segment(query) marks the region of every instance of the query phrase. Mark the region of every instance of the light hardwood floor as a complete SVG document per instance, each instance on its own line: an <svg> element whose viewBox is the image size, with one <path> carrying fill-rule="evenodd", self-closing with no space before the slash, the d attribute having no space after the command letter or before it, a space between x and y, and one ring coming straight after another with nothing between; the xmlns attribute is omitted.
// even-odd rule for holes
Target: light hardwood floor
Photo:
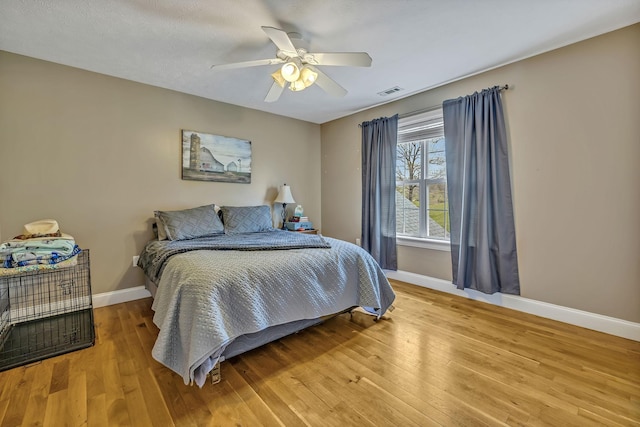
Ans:
<svg viewBox="0 0 640 427"><path fill-rule="evenodd" d="M198 388L184 385L181 378L152 359L151 350L158 331L152 321L151 298L95 309L97 341L93 347L0 373L0 426L37 425L141 426L240 425L329 426L530 425L574 426L604 425L625 426L640 425L640 343L393 281L397 296L396 309L376 323L365 313L346 314L222 363L222 383Z"/></svg>

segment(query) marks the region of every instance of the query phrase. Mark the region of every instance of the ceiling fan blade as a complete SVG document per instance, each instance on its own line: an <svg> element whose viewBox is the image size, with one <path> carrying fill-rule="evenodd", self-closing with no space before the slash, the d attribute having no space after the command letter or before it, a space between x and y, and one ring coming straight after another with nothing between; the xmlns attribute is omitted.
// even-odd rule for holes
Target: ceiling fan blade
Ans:
<svg viewBox="0 0 640 427"><path fill-rule="evenodd" d="M325 91L331 95L338 97L342 97L347 94L347 90L345 89L332 79L324 73L318 69L314 67L313 71L317 72L318 74L315 84Z"/></svg>
<svg viewBox="0 0 640 427"><path fill-rule="evenodd" d="M347 66L370 67L372 62L371 57L365 52L338 52L334 53L314 53L310 54L317 65L338 66ZM308 62L313 63L315 62L308 61ZM305 55L305 61L307 58Z"/></svg>
<svg viewBox="0 0 640 427"><path fill-rule="evenodd" d="M274 102L278 100L284 90L284 86L280 86L279 83L274 81L274 82L271 87L264 100L266 102Z"/></svg>
<svg viewBox="0 0 640 427"><path fill-rule="evenodd" d="M287 56L294 57L298 56L297 51L291 40L285 31L272 27L262 26L261 28L277 47L279 49L285 52Z"/></svg>
<svg viewBox="0 0 640 427"><path fill-rule="evenodd" d="M268 65L280 64L284 62L281 58L274 58L272 59L265 59L248 61L235 63L215 65L211 65L211 69L217 70L221 70L241 68Z"/></svg>

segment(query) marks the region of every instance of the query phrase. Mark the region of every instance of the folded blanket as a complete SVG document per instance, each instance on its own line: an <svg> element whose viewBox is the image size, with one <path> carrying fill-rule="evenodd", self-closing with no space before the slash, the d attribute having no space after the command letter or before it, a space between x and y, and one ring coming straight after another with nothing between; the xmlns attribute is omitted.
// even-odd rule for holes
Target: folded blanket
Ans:
<svg viewBox="0 0 640 427"><path fill-rule="evenodd" d="M62 238L54 238L44 239L39 238L25 240L17 239L13 239L0 244L0 256L4 258L7 255L22 252L33 252L42 254L47 253L56 252L62 255L71 255L73 252L76 245L74 239Z"/></svg>
<svg viewBox="0 0 640 427"><path fill-rule="evenodd" d="M78 265L78 255L74 255L68 259L62 261L56 264L41 264L24 266L20 267L10 268L0 268L0 277L14 275L24 273L29 273L42 270L62 269Z"/></svg>
<svg viewBox="0 0 640 427"><path fill-rule="evenodd" d="M21 249L6 255L2 259L2 268L13 268L31 265L50 264L56 264L69 259L82 251L76 244L70 253L67 251L63 252L49 251L43 249L28 251L30 250Z"/></svg>

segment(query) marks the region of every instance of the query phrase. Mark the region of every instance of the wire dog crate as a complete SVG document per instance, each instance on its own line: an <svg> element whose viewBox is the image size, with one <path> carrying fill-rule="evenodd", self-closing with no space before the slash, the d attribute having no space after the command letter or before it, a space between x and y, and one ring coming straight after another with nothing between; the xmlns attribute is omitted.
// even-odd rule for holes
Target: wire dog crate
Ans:
<svg viewBox="0 0 640 427"><path fill-rule="evenodd" d="M77 265L60 269L41 270L0 277L0 371L5 370L83 348L93 346L95 339L90 278L90 265L89 250L85 249L78 256Z"/></svg>

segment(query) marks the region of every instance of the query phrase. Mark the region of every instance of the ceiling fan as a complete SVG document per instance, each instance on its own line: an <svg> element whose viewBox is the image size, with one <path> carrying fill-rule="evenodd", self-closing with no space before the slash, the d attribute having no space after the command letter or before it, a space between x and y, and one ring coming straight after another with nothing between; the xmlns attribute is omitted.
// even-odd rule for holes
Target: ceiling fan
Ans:
<svg viewBox="0 0 640 427"><path fill-rule="evenodd" d="M311 53L300 47L296 48L288 34L284 31L273 27L262 26L261 28L277 47L276 58L249 61L211 66L213 70L224 70L248 67L282 64L281 68L271 74L274 81L264 100L266 102L274 102L278 100L286 85L293 91L301 91L315 83L319 87L329 94L340 97L346 95L347 91L335 81L320 70L315 66L350 66L367 67L371 66L372 60L370 56L364 52Z"/></svg>

